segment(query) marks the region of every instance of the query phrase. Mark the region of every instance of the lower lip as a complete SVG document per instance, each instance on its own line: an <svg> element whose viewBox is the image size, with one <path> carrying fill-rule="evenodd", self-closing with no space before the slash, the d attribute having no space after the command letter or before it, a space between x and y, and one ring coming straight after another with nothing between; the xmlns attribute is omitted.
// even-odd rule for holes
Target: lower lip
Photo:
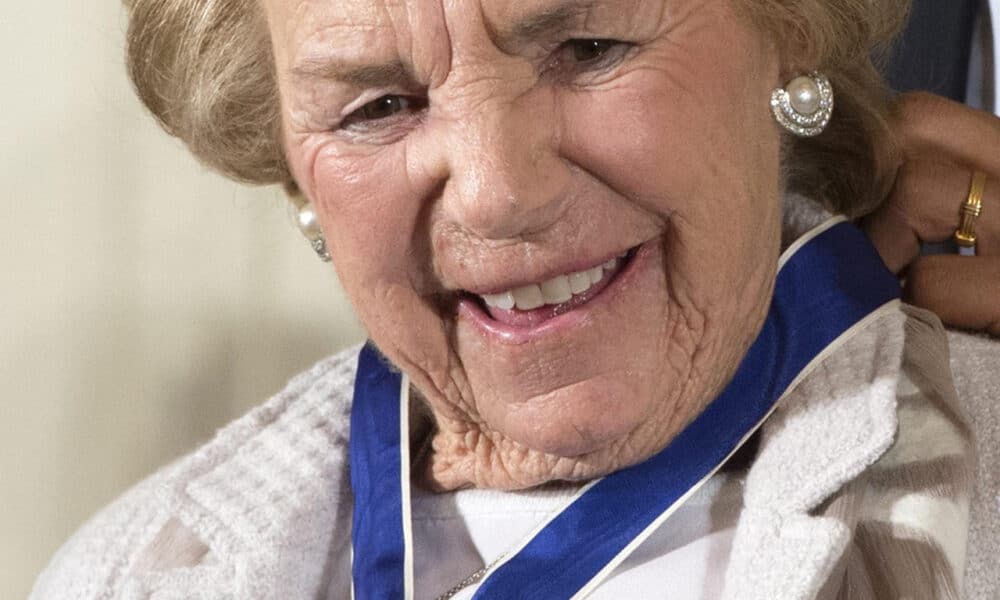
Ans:
<svg viewBox="0 0 1000 600"><path fill-rule="evenodd" d="M603 290L584 304L532 327L519 327L503 323L491 317L475 299L462 297L458 305L458 315L472 323L481 333L508 344L525 344L575 327L588 320L592 313L608 303L613 302L636 276L652 260L656 239L640 246L626 265Z"/></svg>

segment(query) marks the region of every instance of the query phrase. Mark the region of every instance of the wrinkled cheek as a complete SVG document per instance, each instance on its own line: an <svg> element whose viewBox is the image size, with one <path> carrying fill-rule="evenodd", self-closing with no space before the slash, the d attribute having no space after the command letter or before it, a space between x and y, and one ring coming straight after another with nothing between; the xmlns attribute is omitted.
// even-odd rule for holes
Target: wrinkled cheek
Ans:
<svg viewBox="0 0 1000 600"><path fill-rule="evenodd" d="M573 95L563 99L566 134L562 150L565 156L591 172L622 195L638 203L649 212L668 218L675 213L689 221L705 221L746 209L758 180L776 176L778 147L767 148L751 120L725 111L714 113L699 97L661 82L624 84L606 92ZM768 173L761 151L774 155L773 173ZM613 119L614 127L594 126Z"/></svg>
<svg viewBox="0 0 1000 600"><path fill-rule="evenodd" d="M673 291L690 296L691 303L717 302L720 290L738 285L760 253L755 240L776 225L778 200L777 179L777 148L772 162L732 149L747 144L752 131L747 126L727 127L725 121L686 102L651 102L668 94L668 88L635 85L588 104L585 97L567 113L573 121L564 128L571 133L564 152L624 198L665 223L664 253ZM619 126L597 130L582 125L600 121L614 107L621 107L617 113Z"/></svg>
<svg viewBox="0 0 1000 600"><path fill-rule="evenodd" d="M421 289L431 272L432 258L418 241L427 237L422 215L424 203L419 193L411 193L402 148L391 148L375 154L348 154L329 148L317 152L311 169L315 202L339 278L369 336L393 363L401 367L428 396L445 395L448 384L449 340L439 309Z"/></svg>
<svg viewBox="0 0 1000 600"><path fill-rule="evenodd" d="M421 200L409 193L400 151L391 148L376 154L347 153L332 146L316 153L311 170L314 199L333 256L346 286L368 286L372 289L386 285L402 285L409 280L407 273L414 268L410 243L415 237Z"/></svg>

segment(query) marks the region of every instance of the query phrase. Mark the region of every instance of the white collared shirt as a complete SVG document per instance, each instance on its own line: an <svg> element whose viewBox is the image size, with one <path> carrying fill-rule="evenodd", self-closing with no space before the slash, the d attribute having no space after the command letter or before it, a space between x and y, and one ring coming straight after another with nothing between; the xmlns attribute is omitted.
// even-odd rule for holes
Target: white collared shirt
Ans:
<svg viewBox="0 0 1000 600"><path fill-rule="evenodd" d="M431 494L414 490L412 517L414 540L415 597L419 600L432 600L519 544L541 523L563 508L577 488L567 487L513 492L469 489L447 494ZM724 576L729 564L732 545L743 503L745 472L723 472L715 476L698 490L589 597L594 600L669 598L673 600L716 600L722 597ZM478 587L473 585L457 593L453 600L470 600Z"/></svg>

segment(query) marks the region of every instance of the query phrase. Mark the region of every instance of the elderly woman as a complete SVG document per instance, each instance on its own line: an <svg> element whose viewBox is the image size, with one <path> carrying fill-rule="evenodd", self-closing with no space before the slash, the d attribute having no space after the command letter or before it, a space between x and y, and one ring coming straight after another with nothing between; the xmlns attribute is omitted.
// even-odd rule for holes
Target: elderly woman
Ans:
<svg viewBox="0 0 1000 600"><path fill-rule="evenodd" d="M372 343L325 361L196 453L164 469L90 521L61 551L36 585L33 598L821 598L949 598L996 591L987 540L967 547L973 477L972 446L952 385L945 334L933 314L899 303L899 282L851 220L889 202L866 222L894 271L911 263L920 237L957 235L979 269L1000 251L1000 166L995 159L1000 125L989 117L925 95L905 100L894 114L870 57L902 24L906 2L853 0L402 0L132 0L129 57L139 94L165 127L208 164L240 180L286 185L317 254L333 262ZM971 516L979 529L996 527L996 508ZM969 318L996 319L992 302ZM924 267L911 272L911 282L933 281Z"/></svg>

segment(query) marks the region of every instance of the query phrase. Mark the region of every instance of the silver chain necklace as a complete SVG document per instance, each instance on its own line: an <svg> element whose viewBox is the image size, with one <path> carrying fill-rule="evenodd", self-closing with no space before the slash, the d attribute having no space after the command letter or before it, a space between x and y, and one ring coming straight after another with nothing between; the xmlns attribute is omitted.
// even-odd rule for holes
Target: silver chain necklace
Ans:
<svg viewBox="0 0 1000 600"><path fill-rule="evenodd" d="M488 565L476 571L460 582L436 598L436 600L449 600L461 591L466 588L480 582L489 571L503 560L506 554L501 554L498 558ZM419 465L428 455L432 446L431 442L433 435L428 435L416 453L412 460L414 466Z"/></svg>
<svg viewBox="0 0 1000 600"><path fill-rule="evenodd" d="M479 583L490 570L497 565L504 559L505 555L502 555L490 564L478 570L436 598L436 600L449 600L464 589L472 585Z"/></svg>

